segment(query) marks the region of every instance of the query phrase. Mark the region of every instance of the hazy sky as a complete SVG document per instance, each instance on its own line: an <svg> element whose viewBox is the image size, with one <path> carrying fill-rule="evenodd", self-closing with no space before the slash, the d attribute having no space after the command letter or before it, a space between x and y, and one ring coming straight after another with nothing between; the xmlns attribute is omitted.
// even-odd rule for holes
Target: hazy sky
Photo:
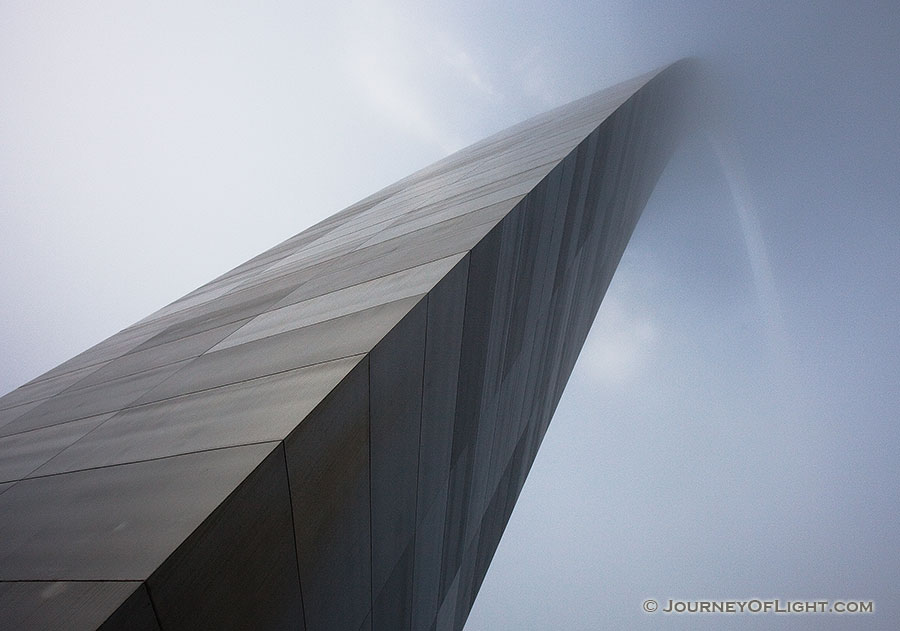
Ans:
<svg viewBox="0 0 900 631"><path fill-rule="evenodd" d="M705 129L687 140L669 164L633 237L474 606L466 631L628 628L896 629L900 624L900 379L900 13L894 2L564 2L344 3L335 8L294 2L6 2L0 7L0 392L9 391L239 263L404 175L512 123L682 57L695 55L707 69ZM755 599L874 600L876 613L864 616L808 615L679 616L642 612L644 599Z"/></svg>

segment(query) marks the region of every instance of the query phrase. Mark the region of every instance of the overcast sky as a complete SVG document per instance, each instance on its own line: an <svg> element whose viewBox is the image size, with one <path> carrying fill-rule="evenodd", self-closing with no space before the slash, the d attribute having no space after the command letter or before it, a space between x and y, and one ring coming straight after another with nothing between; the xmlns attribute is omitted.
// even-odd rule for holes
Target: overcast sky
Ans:
<svg viewBox="0 0 900 631"><path fill-rule="evenodd" d="M628 628L896 629L900 623L900 265L900 11L894 2L561 2L345 3L327 7L293 2L6 2L0 11L0 392L11 390L272 245L442 156L535 114L690 54L706 67L707 127L684 142L665 172L630 243L469 618L466 631ZM866 616L677 616L641 611L644 599L751 599L874 600L876 612Z"/></svg>

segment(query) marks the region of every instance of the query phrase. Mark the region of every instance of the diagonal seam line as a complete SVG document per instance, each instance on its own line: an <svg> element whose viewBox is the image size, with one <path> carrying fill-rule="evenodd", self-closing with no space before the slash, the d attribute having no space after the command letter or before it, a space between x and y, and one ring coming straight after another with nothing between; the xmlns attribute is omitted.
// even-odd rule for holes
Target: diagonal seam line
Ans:
<svg viewBox="0 0 900 631"><path fill-rule="evenodd" d="M291 537L294 544L294 554L301 608L304 629L308 628L306 617L306 608L303 596L303 588L300 574L299 543L297 540L296 531L295 515L293 505L290 471L287 461L287 448L285 440L281 440L282 451L288 490L288 501L291 518Z"/></svg>
<svg viewBox="0 0 900 631"><path fill-rule="evenodd" d="M278 371L258 376L178 394L163 398L138 404L129 404L117 410L111 410L104 412L96 413L85 416L66 420L61 422L11 433L0 436L0 441L5 438L39 430L46 429L107 414L115 414L108 421L124 412L197 394L246 383L298 370L310 368L324 364L366 355L368 351L362 352L315 362L301 366ZM174 373L173 377L189 365L185 366ZM165 382L160 382L155 388Z"/></svg>
<svg viewBox="0 0 900 631"><path fill-rule="evenodd" d="M82 472L99 470L121 466L124 466L170 459L177 457L243 447L271 444L276 445L281 441L277 439L265 440L194 450L181 453L127 461L77 469L67 471L44 474L20 479L12 482L19 483Z"/></svg>

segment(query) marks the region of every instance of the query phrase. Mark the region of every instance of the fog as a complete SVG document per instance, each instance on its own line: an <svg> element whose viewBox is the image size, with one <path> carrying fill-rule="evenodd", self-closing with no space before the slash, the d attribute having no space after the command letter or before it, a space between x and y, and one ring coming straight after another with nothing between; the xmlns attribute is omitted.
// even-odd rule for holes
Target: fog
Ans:
<svg viewBox="0 0 900 631"><path fill-rule="evenodd" d="M3 3L0 13L0 392L9 391L261 251L424 165L522 119L688 55L704 69L699 108L704 123L674 154L631 240L476 601L466 629L732 628L895 629L900 621L900 459L900 337L900 149L900 13L892 3L620 2L347 3L338 8L272 2L244 8L218 3ZM874 614L646 614L643 601L692 600L872 600Z"/></svg>

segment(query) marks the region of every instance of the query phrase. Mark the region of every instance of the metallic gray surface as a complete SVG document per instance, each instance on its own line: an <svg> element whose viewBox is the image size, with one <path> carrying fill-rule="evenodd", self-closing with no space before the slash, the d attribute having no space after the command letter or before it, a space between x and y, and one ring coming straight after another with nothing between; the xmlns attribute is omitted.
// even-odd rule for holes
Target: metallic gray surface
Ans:
<svg viewBox="0 0 900 631"><path fill-rule="evenodd" d="M503 131L396 183L262 254L0 399L0 618L56 628L240 629L461 629L605 290L651 189L670 152L678 68L630 81ZM61 585L53 599L44 595L48 585Z"/></svg>
<svg viewBox="0 0 900 631"><path fill-rule="evenodd" d="M3 624L5 628L21 631L64 631L75 628L94 628L109 629L126 627L135 631L158 631L159 627L145 587L142 582L76 582L0 582L0 609L4 614Z"/></svg>
<svg viewBox="0 0 900 631"><path fill-rule="evenodd" d="M143 580L162 563L247 476L278 443L265 443L197 453L18 481L0 496L0 581L17 580Z"/></svg>
<svg viewBox="0 0 900 631"><path fill-rule="evenodd" d="M305 542L296 548L304 591L306 621L309 628L356 629L368 615L371 596L371 509L369 491L369 358L364 358L306 419L284 440L297 542Z"/></svg>

